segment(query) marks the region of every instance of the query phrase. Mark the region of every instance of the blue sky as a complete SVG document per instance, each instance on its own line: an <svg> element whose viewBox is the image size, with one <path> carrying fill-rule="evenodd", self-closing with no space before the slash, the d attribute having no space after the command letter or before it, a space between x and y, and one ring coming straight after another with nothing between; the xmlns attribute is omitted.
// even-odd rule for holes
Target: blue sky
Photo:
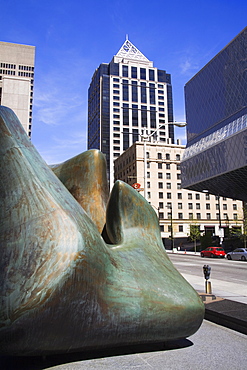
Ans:
<svg viewBox="0 0 247 370"><path fill-rule="evenodd" d="M224 47L247 25L247 0L199 0L195 1L177 0L170 1L162 0L149 1L145 0L35 0L0 0L1 6L0 41L18 43L36 46L36 55L32 141L48 164L61 162L87 149L87 94L92 75L101 62L109 63L124 42L127 33L131 42L149 59L153 61L155 67L165 70L172 75L174 115L176 121L185 121L184 96L184 84ZM185 141L185 129L176 129L176 137Z"/></svg>

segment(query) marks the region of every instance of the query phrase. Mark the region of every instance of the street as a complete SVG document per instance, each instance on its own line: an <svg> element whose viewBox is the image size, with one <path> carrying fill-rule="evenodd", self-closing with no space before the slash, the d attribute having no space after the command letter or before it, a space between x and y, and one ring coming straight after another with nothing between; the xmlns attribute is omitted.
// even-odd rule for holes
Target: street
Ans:
<svg viewBox="0 0 247 370"><path fill-rule="evenodd" d="M205 291L205 281L203 271L203 266L208 264L211 268L210 280L212 285L212 293L221 297L241 302L247 304L247 262L241 261L228 261L227 259L215 258L216 259L208 258L202 258L198 255L170 253L168 255L176 268L195 289L199 291Z"/></svg>

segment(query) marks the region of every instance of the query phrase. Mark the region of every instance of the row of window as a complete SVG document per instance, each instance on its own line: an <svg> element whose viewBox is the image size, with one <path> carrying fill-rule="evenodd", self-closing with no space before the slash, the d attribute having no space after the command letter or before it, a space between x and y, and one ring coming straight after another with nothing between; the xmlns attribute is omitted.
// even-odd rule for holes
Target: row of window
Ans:
<svg viewBox="0 0 247 370"><path fill-rule="evenodd" d="M0 66L1 68L16 69L16 65L14 64L4 63L0 63ZM34 71L34 67L30 66L19 65L19 70L32 71Z"/></svg>
<svg viewBox="0 0 247 370"><path fill-rule="evenodd" d="M13 75L15 75L15 71L11 70L8 70L0 69L0 74Z"/></svg>
<svg viewBox="0 0 247 370"><path fill-rule="evenodd" d="M150 81L155 81L155 70L153 69L149 69L147 72L146 68L140 68L140 69L134 66L129 67L128 65L122 65L122 76L125 77L138 78L144 80L148 79L147 78L147 76Z"/></svg>
<svg viewBox="0 0 247 370"><path fill-rule="evenodd" d="M177 219L184 219L184 217L183 213L179 212L177 215ZM211 213L206 213L206 219L209 220L213 219ZM164 214L163 212L159 212L159 219L165 219ZM200 220L201 218L202 220L201 214L202 213L196 213L196 219ZM224 212L223 217L226 221L227 220L229 219L228 214ZM188 218L192 220L194 217L193 213L189 213ZM167 219L171 219L172 215L168 211L167 215ZM233 214L233 218L234 220L238 220L238 216L237 214ZM216 215L215 219L219 220L220 216L219 217L219 213L216 213ZM174 215L173 216L175 219Z"/></svg>
<svg viewBox="0 0 247 370"><path fill-rule="evenodd" d="M29 72L18 72L18 76L31 77L33 78L34 76L34 74Z"/></svg>

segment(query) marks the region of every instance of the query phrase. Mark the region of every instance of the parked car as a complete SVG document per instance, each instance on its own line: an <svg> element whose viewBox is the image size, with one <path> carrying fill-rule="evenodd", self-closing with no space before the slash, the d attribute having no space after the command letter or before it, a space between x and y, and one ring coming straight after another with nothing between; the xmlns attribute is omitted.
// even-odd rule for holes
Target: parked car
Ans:
<svg viewBox="0 0 247 370"><path fill-rule="evenodd" d="M212 246L205 249L206 250L201 251L201 257L219 257L224 258L226 254L223 248L221 247L216 246Z"/></svg>
<svg viewBox="0 0 247 370"><path fill-rule="evenodd" d="M230 260L239 260L246 261L247 259L247 248L238 248L236 249L231 252L227 253L227 259Z"/></svg>

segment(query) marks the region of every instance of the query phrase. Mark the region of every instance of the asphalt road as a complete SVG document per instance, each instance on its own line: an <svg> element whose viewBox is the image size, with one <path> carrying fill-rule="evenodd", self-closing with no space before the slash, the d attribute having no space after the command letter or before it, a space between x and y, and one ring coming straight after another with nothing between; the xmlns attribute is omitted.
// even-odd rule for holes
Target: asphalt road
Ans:
<svg viewBox="0 0 247 370"><path fill-rule="evenodd" d="M222 259L202 258L198 255L169 253L169 257L177 269L196 290L201 291L205 291L205 281L203 271L203 265L210 265L211 269L210 281L212 285L212 293L224 298L235 300L247 304L247 262L241 261L229 261L226 259Z"/></svg>

